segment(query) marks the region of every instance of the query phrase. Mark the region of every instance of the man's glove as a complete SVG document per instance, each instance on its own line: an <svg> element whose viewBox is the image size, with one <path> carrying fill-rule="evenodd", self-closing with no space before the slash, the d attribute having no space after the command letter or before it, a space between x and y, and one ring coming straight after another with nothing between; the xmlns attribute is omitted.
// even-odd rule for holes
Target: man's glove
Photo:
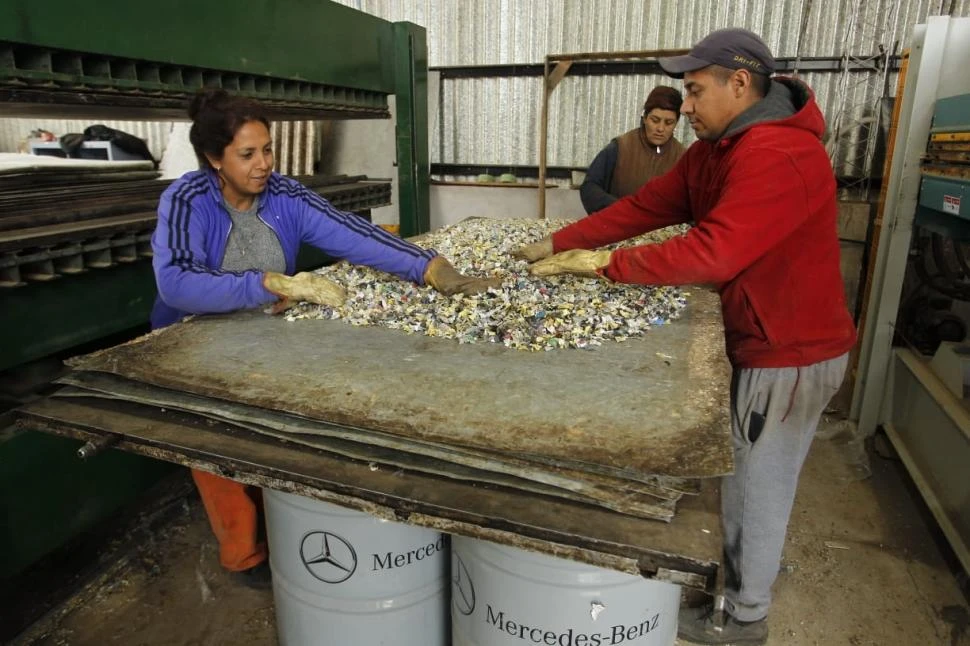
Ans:
<svg viewBox="0 0 970 646"><path fill-rule="evenodd" d="M525 260L531 263L553 255L554 251L551 237L546 237L539 241L521 247L513 252L513 257L521 260Z"/></svg>
<svg viewBox="0 0 970 646"><path fill-rule="evenodd" d="M609 265L612 252L608 250L598 250L594 251L575 249L556 254L530 265L529 270L532 275L539 276L550 276L564 274L570 274L587 277L598 278L606 278L601 274L596 272Z"/></svg>
<svg viewBox="0 0 970 646"><path fill-rule="evenodd" d="M292 277L273 272L264 272L263 286L281 299L272 309L273 314L279 313L296 303L302 301L334 307L338 307L343 304L346 298L346 292L342 287L320 275L310 272L301 272Z"/></svg>
<svg viewBox="0 0 970 646"><path fill-rule="evenodd" d="M451 295L459 293L469 296L485 292L490 288L501 288L502 278L481 278L464 276L455 269L445 257L439 255L433 258L427 265L423 278L425 283L444 295Z"/></svg>

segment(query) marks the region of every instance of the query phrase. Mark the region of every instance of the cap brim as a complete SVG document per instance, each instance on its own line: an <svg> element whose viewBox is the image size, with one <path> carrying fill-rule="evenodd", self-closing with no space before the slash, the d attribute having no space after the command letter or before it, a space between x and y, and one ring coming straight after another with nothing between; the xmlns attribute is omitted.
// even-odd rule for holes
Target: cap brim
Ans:
<svg viewBox="0 0 970 646"><path fill-rule="evenodd" d="M682 79L685 73L711 66L711 62L689 55L683 55L674 57L662 57L658 59L659 65L667 75L678 79Z"/></svg>

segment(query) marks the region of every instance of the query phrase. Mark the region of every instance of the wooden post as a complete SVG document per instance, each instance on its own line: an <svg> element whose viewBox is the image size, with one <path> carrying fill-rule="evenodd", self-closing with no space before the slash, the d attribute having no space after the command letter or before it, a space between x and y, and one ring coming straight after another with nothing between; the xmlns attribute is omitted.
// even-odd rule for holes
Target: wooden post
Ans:
<svg viewBox="0 0 970 646"><path fill-rule="evenodd" d="M881 187L867 253L867 262L860 314L857 328L861 334L865 330L879 245L893 157L898 123L901 109L910 54L909 50L903 50L890 124L887 134L886 150ZM839 393L844 400L847 394L850 401L856 399L855 386L857 377L861 346L861 339L853 349L850 355L850 361L845 381Z"/></svg>
<svg viewBox="0 0 970 646"><path fill-rule="evenodd" d="M548 119L548 104L549 96L565 76L572 64L572 60L562 60L557 62L555 67L550 74L549 67L549 57L547 56L544 64L543 101L540 140L539 183L539 219L545 218L545 196L546 186L545 182L547 161Z"/></svg>

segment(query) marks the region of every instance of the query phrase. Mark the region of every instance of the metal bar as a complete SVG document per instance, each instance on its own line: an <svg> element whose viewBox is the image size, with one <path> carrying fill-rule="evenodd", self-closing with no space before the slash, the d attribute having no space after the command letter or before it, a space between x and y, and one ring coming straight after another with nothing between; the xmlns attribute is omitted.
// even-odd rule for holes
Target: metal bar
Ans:
<svg viewBox="0 0 970 646"><path fill-rule="evenodd" d="M546 208L546 175L548 132L548 113L550 89L549 85L550 73L550 59L547 55L544 64L541 113L540 118L539 164L538 181L538 217L544 220Z"/></svg>
<svg viewBox="0 0 970 646"><path fill-rule="evenodd" d="M86 460L102 453L107 449L116 444L120 441L121 436L116 434L107 434L87 441L77 450L76 454L79 459Z"/></svg>
<svg viewBox="0 0 970 646"><path fill-rule="evenodd" d="M65 185L49 187L42 191L32 188L33 193L21 191L4 191L0 187L0 241L9 241L17 234L31 235L38 228L56 224L64 224L103 220L110 217L154 215L160 194L172 181L159 180L145 184L137 182L89 186ZM332 202L339 208L345 208L338 199L352 189L362 194L382 192L385 184L389 184L390 180L369 180L364 176L336 180L332 178L312 176L296 176L298 181Z"/></svg>
<svg viewBox="0 0 970 646"><path fill-rule="evenodd" d="M79 198L75 206L63 209L35 201L30 195L6 201L0 192L0 209L11 214L0 218L0 250L5 254L0 259L0 267L40 260L67 254L59 246L72 241L100 239L153 230L156 219L157 194L171 182L161 182L145 189L156 198L146 200L134 197L132 193L120 197L129 204L117 204L106 197L107 204L98 209L90 200L98 201L96 197ZM327 199L338 209L355 212L361 209L382 206L390 203L391 189L389 181L338 181L325 177L318 179L310 176L305 183L309 189ZM70 190L61 188L54 193L67 201ZM121 242L114 238L109 245L117 247ZM23 256L23 250L28 250L28 256Z"/></svg>
<svg viewBox="0 0 970 646"><path fill-rule="evenodd" d="M0 79L0 116L46 117L51 118L111 118L126 119L134 117L159 120L184 119L191 93L181 92L143 94L146 90L103 92L83 89L27 88L4 86ZM389 117L385 94L380 96L380 103L373 105L357 105L327 100L312 101L286 100L267 94L239 92L260 99L271 119L364 119Z"/></svg>
<svg viewBox="0 0 970 646"><path fill-rule="evenodd" d="M499 175L506 173L511 173L518 177L538 177L538 166L449 163L432 163L430 168L433 175L475 176L482 174ZM570 179L574 171L586 171L586 166L546 166L546 178Z"/></svg>
<svg viewBox="0 0 970 646"><path fill-rule="evenodd" d="M796 41L795 51L796 55L793 64L793 68L792 72L793 76L797 77L799 73L799 67L803 58L801 55L802 51L803 39L805 35L808 17L810 14L813 0L807 0L803 4L801 13L799 17L798 37Z"/></svg>
<svg viewBox="0 0 970 646"><path fill-rule="evenodd" d="M536 63L525 64L437 66L428 69L440 73L442 80L473 78L542 77L544 64ZM776 73L796 72L841 72L848 66L848 71L861 73L874 71L872 63L861 63L865 56L852 57L847 63L841 56L825 57L784 57L776 58ZM620 61L591 61L574 67L567 76L592 76L664 74L656 60L640 60L635 59ZM894 72L900 70L902 58L899 54L888 57L888 69Z"/></svg>
<svg viewBox="0 0 970 646"><path fill-rule="evenodd" d="M430 231L430 188L428 138L427 81L427 57L426 34L424 29L410 22L394 23L395 49L395 75L397 119L396 136L399 180L398 191L400 234L405 237L416 235Z"/></svg>
<svg viewBox="0 0 970 646"><path fill-rule="evenodd" d="M554 54L547 57L550 61L567 61L606 60L652 59L656 58L682 55L688 53L690 49L663 49L661 50L650 50L607 52L573 53L559 54Z"/></svg>

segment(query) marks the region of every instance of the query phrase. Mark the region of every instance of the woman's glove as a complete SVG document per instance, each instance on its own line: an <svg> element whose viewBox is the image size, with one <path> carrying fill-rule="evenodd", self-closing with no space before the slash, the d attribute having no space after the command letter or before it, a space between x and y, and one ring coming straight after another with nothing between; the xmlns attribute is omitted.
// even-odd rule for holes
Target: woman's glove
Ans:
<svg viewBox="0 0 970 646"><path fill-rule="evenodd" d="M490 288L501 288L502 278L481 278L464 276L455 269L445 257L439 255L433 258L427 265L423 278L425 283L444 295L451 295L459 293L469 296L485 292Z"/></svg>
<svg viewBox="0 0 970 646"><path fill-rule="evenodd" d="M343 304L346 299L346 292L342 287L318 274L310 272L301 272L292 277L273 272L265 272L262 285L269 291L281 299L273 308L273 313L280 313L295 303L302 301L334 307L338 307Z"/></svg>

